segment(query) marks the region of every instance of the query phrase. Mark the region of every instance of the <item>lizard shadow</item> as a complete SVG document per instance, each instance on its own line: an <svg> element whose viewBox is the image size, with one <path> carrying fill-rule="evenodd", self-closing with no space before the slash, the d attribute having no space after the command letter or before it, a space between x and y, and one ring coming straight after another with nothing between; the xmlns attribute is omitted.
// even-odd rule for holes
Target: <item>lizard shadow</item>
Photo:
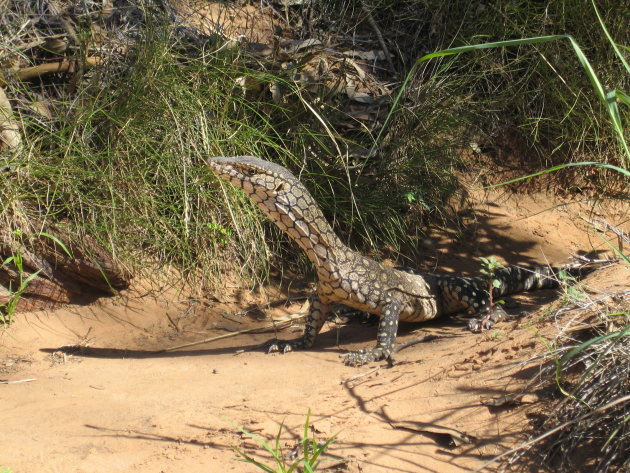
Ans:
<svg viewBox="0 0 630 473"><path fill-rule="evenodd" d="M238 351L265 352L269 345L277 339L272 336L261 339L260 333L255 338L248 334L240 334L240 341L235 341L228 346L212 347L168 351L134 348L101 347L73 345L40 348L41 352L52 354L58 352L85 357L100 358L129 358L133 359L152 358L169 358L232 354ZM321 352L334 350L341 354L357 349L356 344L372 344L375 339L378 325L377 318L365 320L356 318L344 324L327 323L328 327L319 335L315 345L309 351ZM463 336L470 333L466 328L466 323L472 317L464 315L453 315L425 322L420 324L400 322L398 334L402 338L417 332L428 332L446 337ZM531 312L541 305L550 302L559 296L555 290L542 290L516 296L519 302L518 311ZM281 338L286 339L296 338L284 331ZM505 322L499 322L498 329ZM516 312L512 308L508 312Z"/></svg>

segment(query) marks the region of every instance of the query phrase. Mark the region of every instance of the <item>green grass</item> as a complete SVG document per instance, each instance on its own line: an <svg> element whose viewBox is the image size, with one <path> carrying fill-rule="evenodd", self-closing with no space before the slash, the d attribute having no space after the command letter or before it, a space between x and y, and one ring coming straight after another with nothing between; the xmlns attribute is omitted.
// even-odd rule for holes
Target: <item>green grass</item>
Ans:
<svg viewBox="0 0 630 473"><path fill-rule="evenodd" d="M601 82L608 90L627 91L630 79L620 58L627 54L630 32L627 27L628 8L624 3L611 0L597 2L599 10L595 10L590 0L541 2L533 1L492 1L483 3L454 0L433 3L419 0L381 0L373 3L378 24L387 37L399 69L399 76L410 81L399 115L415 105L413 96L437 75L457 86L450 88L452 95L443 97L446 108L457 108L463 100L469 105L460 132L482 137L487 144L518 154L519 163L533 169L571 162L591 160L594 155L611 164L622 165L625 158L621 152L618 131L611 128L607 109L593 90L590 76L583 74L572 50L562 41L514 44L511 48L481 49L478 45L552 36L571 36L581 47ZM331 10L329 20L341 31L359 36L374 34L360 9L346 5ZM453 58L436 59L418 69L414 75L407 76L420 57L438 50L455 50L469 47L477 48L468 54ZM616 99L623 100L625 95L618 94ZM629 116L626 109L620 115Z"/></svg>
<svg viewBox="0 0 630 473"><path fill-rule="evenodd" d="M119 258L137 271L172 264L186 275L198 275L201 269L209 281L226 271L238 270L243 277L263 274L285 238L263 220L247 198L216 181L206 169L204 157L216 155L252 154L281 162L295 168L307 164L304 178L316 192L329 194L331 188L343 188L341 164L333 159L329 170L326 164L306 162L301 156L306 148L328 153L326 138L304 101L286 105L276 105L265 96L247 97L235 79L245 76L266 84L272 81L295 87L283 78L249 68L237 51L188 59L173 47L167 27L146 29L143 41L132 50L124 64L112 61L77 96L55 101L51 122L25 117L24 152L8 158L11 169L0 192L0 213L10 230L27 231L31 222L64 222L72 232L93 234ZM327 203L341 214L353 212L352 203L329 198ZM34 92L48 92L13 83L13 92L34 99ZM316 179L322 187L312 185Z"/></svg>
<svg viewBox="0 0 630 473"><path fill-rule="evenodd" d="M624 127L617 99L630 106L626 92L616 90L606 91L588 59L586 57L583 50L571 35L554 35L549 36L516 39L512 40L478 44L447 49L426 55L420 58L408 74L394 101L392 109L385 122L386 126L393 115L408 84L416 69L424 62L435 58L456 55L484 50L538 44L566 40L570 45L578 61L590 82L595 96L601 101L609 116L609 126L614 131L619 143L621 155L625 157L622 164L626 166L630 164L630 152L625 138ZM630 74L630 68L620 52L616 49L620 61L624 66L628 74ZM623 172L611 164L603 163L611 168ZM611 45L615 50L618 46L611 41ZM606 30L602 23L602 29Z"/></svg>
<svg viewBox="0 0 630 473"><path fill-rule="evenodd" d="M29 273L25 267L23 254L27 245L35 240L46 238L51 240L64 252L71 257L73 256L65 244L56 237L46 232L40 232L30 235L26 235L20 230L13 230L13 236L18 245L10 250L11 255L0 261L0 271L4 270L14 277L14 281L10 279L7 284L6 290L8 294L7 301L0 304L0 325L8 325L12 323L19 302L28 286L39 274L41 270Z"/></svg>
<svg viewBox="0 0 630 473"><path fill-rule="evenodd" d="M331 437L326 441L320 444L315 438L310 436L310 419L311 413L309 409L305 422L302 437L299 441L300 450L294 458L288 459L281 446L280 439L283 429L283 424L280 425L278 432L274 440L273 445L268 443L265 439L242 428L238 428L242 433L256 441L272 458L272 466L268 465L261 462L237 447L233 447L234 451L239 455L239 460L250 464L267 473L289 473L302 471L312 473L318 470L323 460L323 456L332 443L336 441L336 436Z"/></svg>
<svg viewBox="0 0 630 473"><path fill-rule="evenodd" d="M9 231L32 232L48 222L59 224L70 234L91 234L120 262L136 274L153 275L158 267L173 266L185 277L216 284L225 272L256 281L265 278L270 264L286 260L300 262L303 270L307 262L296 246L286 245L288 239L267 222L245 196L215 179L204 165L206 156L251 154L281 163L298 172L340 234L359 248L375 251L385 246L395 251L405 244L410 249L419 230L413 216L437 209L454 184L448 165L433 166L419 154L429 148L422 144L413 152L400 152L396 160L383 160L374 173L347 160L347 152L357 139L365 142L366 136L350 135L342 137L331 123L339 114L340 98L319 96L290 79L295 71L271 73L253 67L237 48L224 48L218 53L186 50L171 37L171 29L156 17L145 26L136 45L132 45L124 57L112 56L102 68L97 69L70 94L64 90L64 77L51 77L40 84L11 82L8 86L11 95L24 97L24 103L45 101L53 118L47 119L19 106L15 111L23 125L23 150L5 158L9 170L2 173L5 184L0 189L0 220ZM275 104L267 92L245 91L238 80L243 77L266 85L276 83L289 99ZM436 150L428 155L437 164L442 154ZM219 44L207 44L208 51L216 50ZM439 102L430 104L437 111ZM422 136L434 135L429 129Z"/></svg>
<svg viewBox="0 0 630 473"><path fill-rule="evenodd" d="M18 304L25 290L30 282L37 277L40 271L27 275L25 275L22 257L19 253L6 258L0 264L0 270L7 268L12 265L17 269L17 283L15 288L10 282L7 287L8 297L6 303L0 303L0 325L7 325L11 324Z"/></svg>
<svg viewBox="0 0 630 473"><path fill-rule="evenodd" d="M257 77L265 74L247 68L236 52L199 59L188 59L178 52L168 37L169 28L146 29L143 41L132 50L123 64L114 60L94 77L77 96L54 102L54 119L47 123L34 119L26 122L24 152L10 158L12 168L0 193L0 212L10 229L23 230L31 222L64 222L72 232L89 233L95 236L121 260L138 272L148 274L157 266L175 265L185 275L197 275L202 268L207 281L226 271L241 269L244 277L262 273L269 262L271 245L266 240L273 231L263 227L261 216L242 195L220 185L205 168L204 156L223 154L289 155L270 117L261 111L281 115L286 112L272 104L246 100L235 82L236 77L246 75ZM33 94L29 86L15 85L14 93Z"/></svg>
<svg viewBox="0 0 630 473"><path fill-rule="evenodd" d="M205 167L205 156L251 154L276 161L299 173L342 239L361 250L377 255L384 250L395 257L402 253L413 263L423 257L418 241L430 216L450 219L449 198L463 195L454 171L467 167L462 152L477 135L490 139L501 122L521 132L544 156L578 151L571 160L588 153L602 155L606 166L622 165L617 139L608 114L575 59L561 41L525 45L520 38L508 48L482 49L478 44L525 37L533 33L572 34L588 56L610 107L609 90L627 90L628 79L612 61L624 54L622 47L611 53L609 37L621 44L625 41L615 4L601 7L605 29L591 27L598 20L592 8L585 14L583 6L552 4L545 10L535 2L490 2L482 14L460 0L451 0L433 8L417 0L375 2L375 17L390 43L401 78L406 77L388 119L372 128L343 133L334 126L343 114L344 97L320 95L292 78L301 66L270 72L234 49L209 42L202 52L173 38L172 29L154 12L124 56L111 56L105 66L95 70L71 93L64 89L66 77L51 77L39 84L10 82L5 88L11 97L22 97L16 112L23 127L24 149L15 155L3 155L3 184L0 188L0 218L9 241L13 231L36 232L48 222L57 223L71 233L92 235L121 262L137 274L156 275L155 268L173 266L190 279L217 283L225 272L258 281L265 278L270 265L282 266L297 260L304 271L307 260L242 194L216 180ZM346 3L340 13L337 2L316 13L339 33L374 34L357 5ZM471 53L416 63L423 49L463 45ZM49 119L32 112L25 104L39 101L47 103L53 118ZM275 104L266 89L271 82L281 88L283 100ZM264 85L260 91L242 89L239 78ZM355 148L372 149L370 155L351 155ZM618 91L615 95L622 103L626 95ZM621 123L628 110L618 112Z"/></svg>

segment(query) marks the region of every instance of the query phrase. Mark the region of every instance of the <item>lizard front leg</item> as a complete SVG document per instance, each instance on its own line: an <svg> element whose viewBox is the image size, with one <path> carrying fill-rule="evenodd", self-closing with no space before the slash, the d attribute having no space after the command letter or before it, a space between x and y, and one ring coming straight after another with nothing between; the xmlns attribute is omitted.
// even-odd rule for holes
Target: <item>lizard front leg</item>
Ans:
<svg viewBox="0 0 630 473"><path fill-rule="evenodd" d="M311 300L310 311L306 318L306 323L303 336L293 341L276 341L270 346L268 352L273 352L278 351L285 353L294 350L307 349L312 347L318 334L331 311L331 305L321 301L318 295L314 295Z"/></svg>
<svg viewBox="0 0 630 473"><path fill-rule="evenodd" d="M393 351L396 338L400 313L402 309L402 304L396 300L389 300L384 307L378 328L377 341L377 345L374 349L368 350L362 349L345 355L344 360L345 364L353 366L359 366L374 361L385 359L391 364L393 364Z"/></svg>

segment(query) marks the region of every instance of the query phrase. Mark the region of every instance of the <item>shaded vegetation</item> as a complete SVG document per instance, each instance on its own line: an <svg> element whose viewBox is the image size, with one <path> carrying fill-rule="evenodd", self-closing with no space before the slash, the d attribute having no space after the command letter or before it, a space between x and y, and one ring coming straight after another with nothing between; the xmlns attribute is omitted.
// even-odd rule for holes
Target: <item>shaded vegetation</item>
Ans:
<svg viewBox="0 0 630 473"><path fill-rule="evenodd" d="M548 403L544 412L532 417L534 426L531 439L499 456L506 466L510 464L519 471L545 466L548 471L570 472L578 470L597 473L627 471L630 461L627 453L630 446L630 430L628 423L630 416L630 370L630 313L627 309L627 290L617 294L606 295L593 300L583 292L575 292L568 305L554 313L558 330L554 340L545 341L548 347L541 372L532 382L555 394L556 399ZM571 322L562 321L561 312L572 314Z"/></svg>
<svg viewBox="0 0 630 473"><path fill-rule="evenodd" d="M606 114L587 77L581 70L572 51L562 42L549 43L481 51L465 56L444 59L438 64L429 64L418 73L408 95L410 103L423 103L413 99L421 94L427 80L439 80L448 86L442 89L444 106L453 109L457 117L464 107L466 111L459 124L471 135L483 140L482 146L493 148L498 156L518 152L521 162L533 168L599 156L614 164L622 164L616 140L610 129ZM469 2L461 0L433 1L408 0L400 2L374 1L373 16L395 46L391 50L398 61L398 71L403 76L420 56L445 48L539 36L570 34L582 46L600 78L608 89L629 90L630 77L623 68L598 21L597 15L590 0L541 2L535 1L511 1ZM602 1L597 6L611 36L622 47L630 42L630 33L627 27L628 9L622 2ZM358 7L363 2L355 2L355 9L345 6L340 14L325 19L337 18L337 27L349 33L359 28L367 34L371 29ZM418 121L416 127L427 127L426 121Z"/></svg>

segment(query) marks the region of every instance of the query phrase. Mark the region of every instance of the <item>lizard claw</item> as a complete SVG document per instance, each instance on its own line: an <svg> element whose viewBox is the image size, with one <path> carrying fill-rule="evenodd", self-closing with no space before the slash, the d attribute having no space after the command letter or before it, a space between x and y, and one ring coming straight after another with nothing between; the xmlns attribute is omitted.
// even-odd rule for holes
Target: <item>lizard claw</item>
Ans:
<svg viewBox="0 0 630 473"><path fill-rule="evenodd" d="M487 313L484 317L471 320L468 320L467 327L471 332L475 333L479 333L488 330L494 326L497 322L504 319L509 318L509 316L505 310L500 305L496 305L493 310Z"/></svg>
<svg viewBox="0 0 630 473"><path fill-rule="evenodd" d="M279 352L283 354L292 351L303 348L303 344L300 339L293 341L281 341L277 340L271 343L267 351L268 355L270 353Z"/></svg>

